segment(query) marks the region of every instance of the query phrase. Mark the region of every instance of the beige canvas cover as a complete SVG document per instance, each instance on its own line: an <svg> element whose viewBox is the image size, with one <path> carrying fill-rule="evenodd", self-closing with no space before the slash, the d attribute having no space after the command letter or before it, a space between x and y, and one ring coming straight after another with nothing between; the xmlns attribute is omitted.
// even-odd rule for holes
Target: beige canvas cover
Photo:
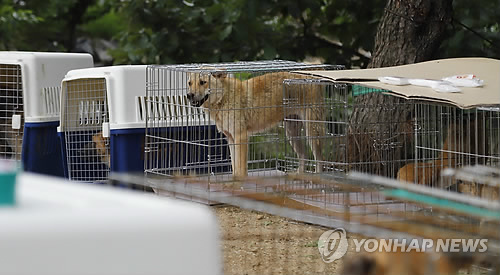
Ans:
<svg viewBox="0 0 500 275"><path fill-rule="evenodd" d="M367 69L325 71L297 71L297 73L323 78L331 80L351 83L373 88L385 89L390 94L410 99L415 99L433 101L452 104L464 109L479 107L497 106L500 105L500 60L485 58L455 58L453 59L445 59L391 67ZM411 85L401 86L391 85L382 83L377 80L378 77L391 76L395 76L412 78L435 79L437 80L445 77L463 74L473 74L484 81L484 86L476 88L471 88L459 87L463 92L455 93L439 93L428 87L420 87Z"/></svg>

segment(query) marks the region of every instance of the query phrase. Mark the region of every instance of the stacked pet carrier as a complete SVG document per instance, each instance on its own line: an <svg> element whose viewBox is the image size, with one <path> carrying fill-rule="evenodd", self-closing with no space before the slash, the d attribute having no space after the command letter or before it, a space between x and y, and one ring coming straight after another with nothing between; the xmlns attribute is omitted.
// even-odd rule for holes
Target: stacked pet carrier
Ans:
<svg viewBox="0 0 500 275"><path fill-rule="evenodd" d="M56 128L59 124L59 111L60 83L67 71L72 69L92 67L93 63L92 57L87 54L20 52L0 52L0 124L1 128L0 145L0 157L8 159L21 160L26 171L63 176L61 153L58 144Z"/></svg>
<svg viewBox="0 0 500 275"><path fill-rule="evenodd" d="M189 175L211 175L216 177L226 174L233 169L233 173L238 176L255 175L272 174L281 171L280 158L282 154L284 129L280 123L283 119L283 80L293 76L289 72L295 70L330 69L342 69L342 66L313 65L288 61L267 61L159 66L148 66L147 74L146 104L155 107L147 109L146 160L145 173L154 176ZM303 113L292 115L297 117Z"/></svg>
<svg viewBox="0 0 500 275"><path fill-rule="evenodd" d="M145 89L146 66L136 65L138 66L117 66L75 70L68 72L62 83L61 108L61 125L58 129L61 140L66 175L70 180L88 182L102 182L107 181L110 171L129 172L144 172L144 152L145 116L147 106L144 99Z"/></svg>

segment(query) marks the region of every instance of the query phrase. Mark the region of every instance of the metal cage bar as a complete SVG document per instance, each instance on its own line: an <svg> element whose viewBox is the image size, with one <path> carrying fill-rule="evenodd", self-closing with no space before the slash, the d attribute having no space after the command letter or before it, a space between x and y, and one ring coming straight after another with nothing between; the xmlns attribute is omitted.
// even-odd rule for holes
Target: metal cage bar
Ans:
<svg viewBox="0 0 500 275"><path fill-rule="evenodd" d="M251 173L264 174L280 172L280 159L283 149L282 143L284 132L282 124L282 82L285 78L285 73L296 70L321 69L342 69L342 66L313 65L288 61L271 61L243 62L208 64L196 64L161 66L148 66L145 105L146 121L145 174L165 176L193 174L200 176L216 176L230 173L232 168L245 166ZM248 146L246 163L236 163L246 158L230 159L232 150L236 156L240 149ZM188 98L196 95L191 91L203 88L205 94L197 98ZM258 93L266 88L272 90L272 94ZM249 129L242 129L244 124Z"/></svg>
<svg viewBox="0 0 500 275"><path fill-rule="evenodd" d="M2 129L0 139L0 157L2 158L21 161L22 145L24 126L23 90L22 82L21 65L0 64L0 126Z"/></svg>
<svg viewBox="0 0 500 275"><path fill-rule="evenodd" d="M413 122L405 116L392 115L389 119L378 115L382 112L393 112L396 108L403 108L413 111L413 101L402 99L396 102L384 100L391 95L383 95L383 90L375 89L346 83L312 79L285 80L284 91L284 98L289 98L285 105L285 128L293 128L305 129L304 133L293 138L288 138L286 144L290 149L286 150L285 159L287 171L301 170L300 166L305 166L305 172L317 170L317 166L321 165L323 171L347 173L351 171L364 172L386 176L395 177L399 168L413 158ZM320 113L319 117L309 121L289 115L299 111L309 113ZM308 124L321 129L323 134L319 136L308 134L307 129ZM319 91L322 98L314 103L308 103L306 99ZM315 154L321 156L322 160L318 161L312 148L315 142L320 144L321 152ZM375 93L381 94L382 99L378 101L368 101L364 98ZM305 148L301 150L291 150L299 146ZM303 156L295 153L302 150Z"/></svg>
<svg viewBox="0 0 500 275"><path fill-rule="evenodd" d="M110 167L109 138L103 136L102 128L103 124L109 122L108 104L106 90L106 81L103 77L93 79L79 79L67 81L65 88L64 116L62 118L65 128L64 134L66 147L66 154L69 180L90 182L101 181L106 181L108 178Z"/></svg>
<svg viewBox="0 0 500 275"><path fill-rule="evenodd" d="M414 177L408 180L421 184L442 188L457 188L457 184L441 182L440 174L447 168L457 169L464 166L483 165L495 167L500 166L500 148L499 144L500 134L500 108L476 108L465 110L449 105L426 103L416 104L415 108L417 129L415 133L416 139L415 147L416 153L415 162L411 167Z"/></svg>
<svg viewBox="0 0 500 275"><path fill-rule="evenodd" d="M483 268L496 269L500 250L499 203L442 190L436 190L430 187L403 183L393 179L354 172L349 175L332 173L311 175L311 174L247 178L241 181L216 182L220 192L212 192L203 187L208 183L204 178L182 177L163 179L142 178L124 174L110 175L116 180L144 185L157 190L159 194L174 194L178 197L203 199L236 206L240 208L281 216L290 219L282 223L287 226L298 221L334 229L342 228L350 234L357 233L364 236L350 236L354 238L373 238L406 240L406 246L416 240L429 239L446 241L450 239L472 240L487 239L487 250L484 254L474 251L460 256L478 257ZM226 228L222 227L222 231L231 231L231 239L240 238L260 247L260 229L264 231L264 226L254 229L249 221L248 226ZM288 274L303 274L288 268L286 261L276 261L275 265ZM283 226L273 229L273 238L282 240L287 237ZM250 259L253 265L261 265L270 255L263 253ZM407 263L393 263L399 267L398 271L411 270L405 267L415 259L409 254ZM270 250L281 255L287 256L287 251L276 244ZM431 260L418 262L428 267L430 274L434 267ZM223 246L227 254L240 248ZM297 238L302 238L308 231L297 231ZM438 253L432 248L426 252ZM267 274L268 270L263 270L259 273ZM225 272L231 273L230 265ZM495 181L498 185L498 170ZM491 218L485 223L484 217ZM357 258L363 254L353 254ZM393 257L393 252L386 256ZM292 254L291 259L296 260Z"/></svg>

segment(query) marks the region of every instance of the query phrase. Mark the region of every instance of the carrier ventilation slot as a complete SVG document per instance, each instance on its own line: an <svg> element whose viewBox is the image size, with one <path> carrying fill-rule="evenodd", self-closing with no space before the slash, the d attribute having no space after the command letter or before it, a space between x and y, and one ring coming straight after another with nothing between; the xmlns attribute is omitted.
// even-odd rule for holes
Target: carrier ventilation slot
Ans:
<svg viewBox="0 0 500 275"><path fill-rule="evenodd" d="M136 104L138 120L142 121L146 121L146 115L148 115L150 120L171 121L196 120L205 120L205 114L201 108L189 106L188 101L186 96L152 96L148 97L142 96L144 97L136 97Z"/></svg>
<svg viewBox="0 0 500 275"><path fill-rule="evenodd" d="M44 87L42 91L43 102L44 106L44 110L46 115L59 115L60 111L60 87Z"/></svg>

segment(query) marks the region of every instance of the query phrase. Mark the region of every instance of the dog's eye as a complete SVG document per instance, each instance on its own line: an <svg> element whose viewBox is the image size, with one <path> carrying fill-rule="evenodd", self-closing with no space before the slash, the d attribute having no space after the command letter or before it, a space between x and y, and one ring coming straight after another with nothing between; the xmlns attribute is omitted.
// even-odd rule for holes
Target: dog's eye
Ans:
<svg viewBox="0 0 500 275"><path fill-rule="evenodd" d="M192 81L189 81L188 84L190 86L192 86Z"/></svg>
<svg viewBox="0 0 500 275"><path fill-rule="evenodd" d="M200 79L199 84L202 85L206 84L206 81L202 80L201 81Z"/></svg>

